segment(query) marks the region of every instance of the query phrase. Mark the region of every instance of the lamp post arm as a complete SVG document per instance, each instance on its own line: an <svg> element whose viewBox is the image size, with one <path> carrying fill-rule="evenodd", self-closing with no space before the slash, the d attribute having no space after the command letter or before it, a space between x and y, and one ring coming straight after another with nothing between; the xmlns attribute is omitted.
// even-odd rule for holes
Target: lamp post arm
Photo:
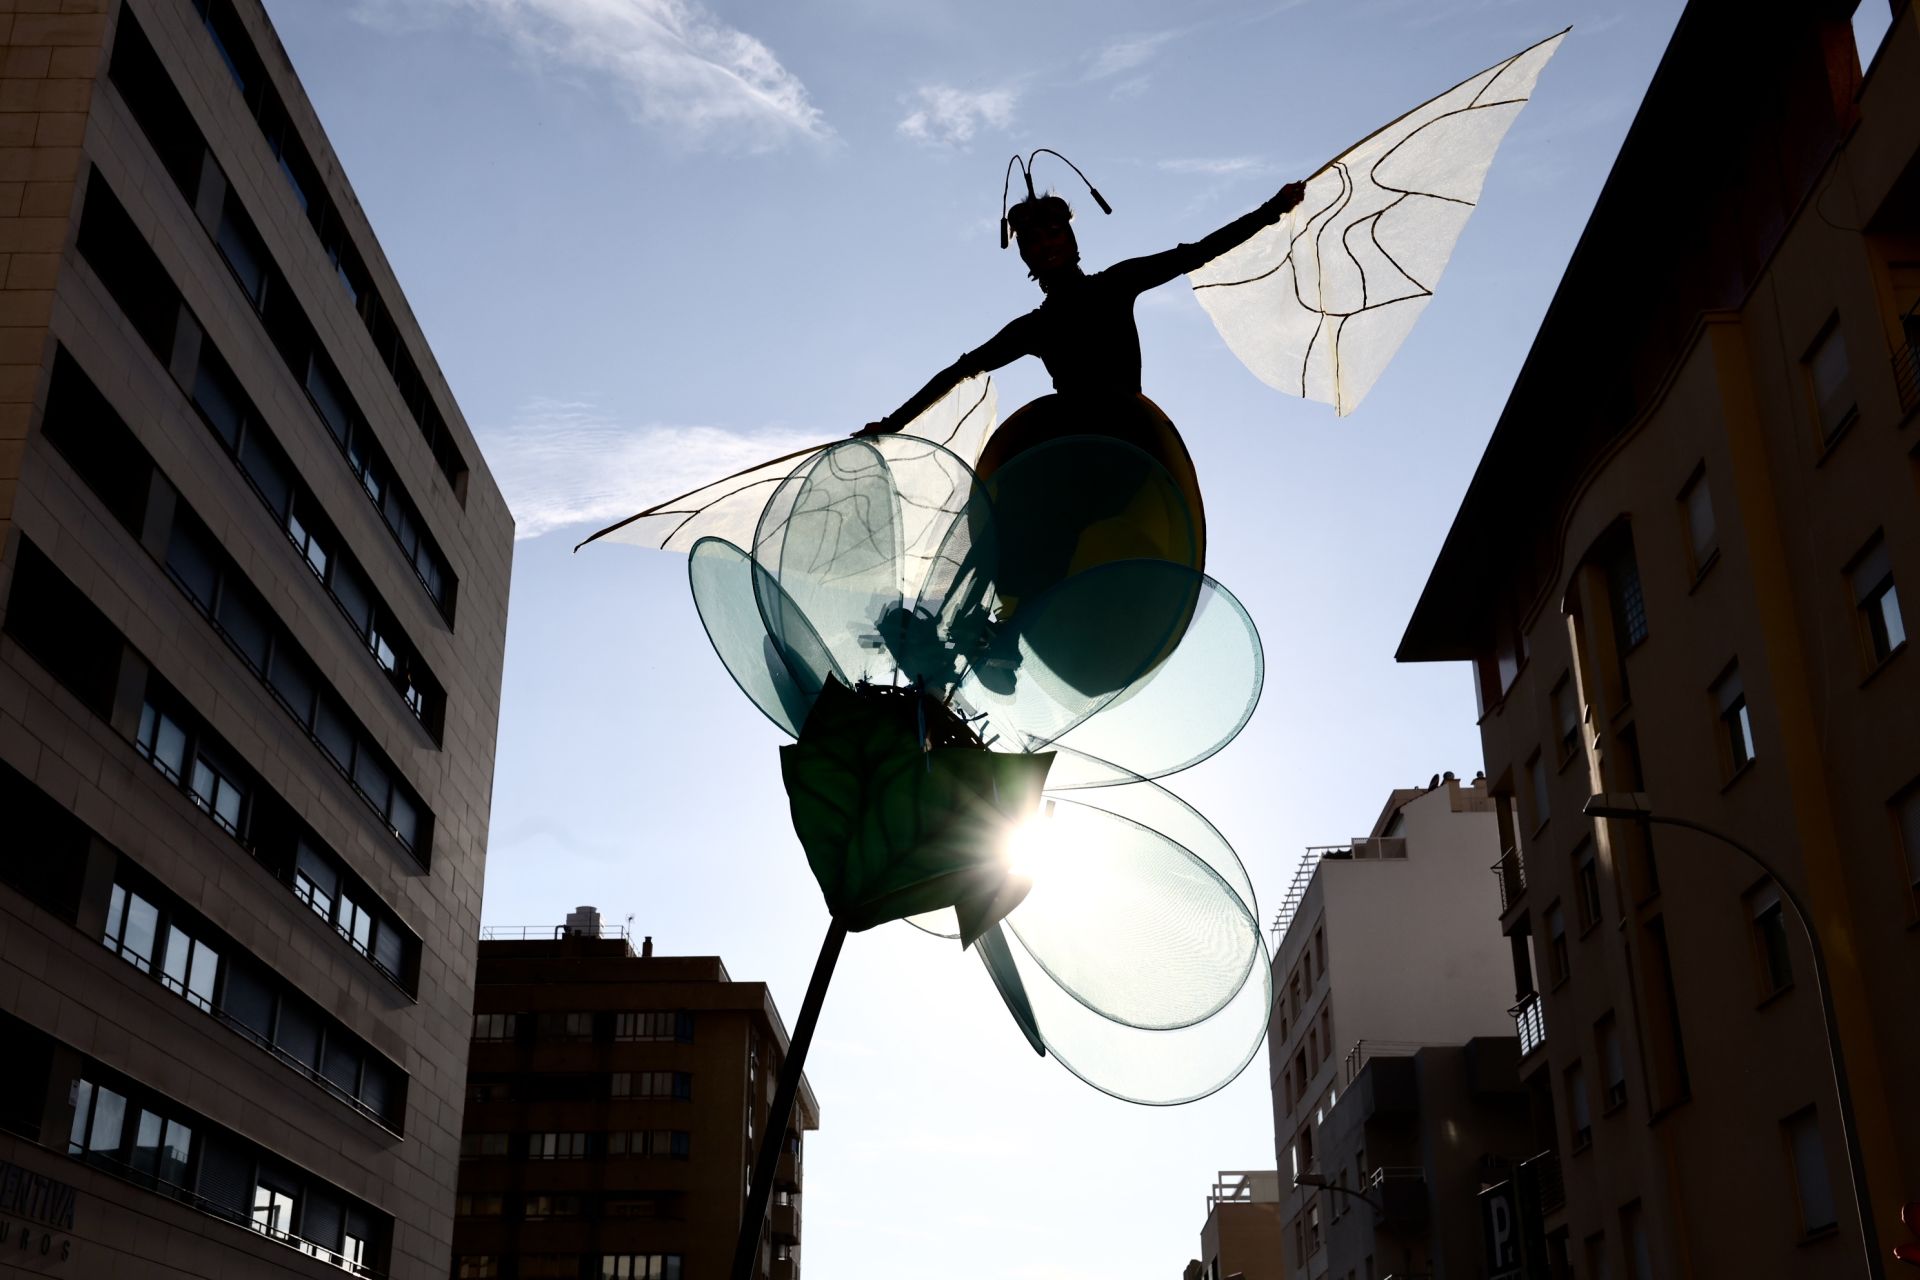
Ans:
<svg viewBox="0 0 1920 1280"><path fill-rule="evenodd" d="M1382 1217L1386 1215L1384 1204L1377 1199L1363 1192L1330 1182L1311 1182L1295 1179L1294 1187L1305 1188L1336 1193L1360 1200L1374 1210L1376 1214Z"/></svg>
<svg viewBox="0 0 1920 1280"><path fill-rule="evenodd" d="M1806 936L1813 965L1817 996L1823 1018L1844 1145L1869 1278L1883 1280L1885 1274L1867 1188L1867 1183L1844 1056L1831 989L1824 949L1810 911L1792 886L1752 848L1728 834L1690 820L1650 812L1636 815L1636 820L1684 829L1714 839L1736 850L1764 872L1793 909Z"/></svg>

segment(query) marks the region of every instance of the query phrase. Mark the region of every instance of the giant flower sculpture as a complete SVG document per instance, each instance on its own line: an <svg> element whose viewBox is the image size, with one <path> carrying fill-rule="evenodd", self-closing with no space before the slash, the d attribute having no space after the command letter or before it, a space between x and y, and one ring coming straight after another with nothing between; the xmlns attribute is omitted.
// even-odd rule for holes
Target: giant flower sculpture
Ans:
<svg viewBox="0 0 1920 1280"><path fill-rule="evenodd" d="M1100 1089L1140 1103L1179 1103L1213 1092L1239 1073L1264 1037L1271 983L1251 883L1232 849L1207 820L1153 781L1209 757L1239 733L1259 696L1263 664L1257 633L1237 599L1190 564L1201 535L1174 481L1140 451L1107 439L1073 437L1021 454L983 483L956 454L924 438L894 436L846 442L808 455L768 489L748 545L702 536L689 549L693 598L717 653L748 698L795 741L781 751L795 827L837 925L854 932L901 918L974 949L1028 1042ZM1107 520L1048 522L1039 496L1092 474L1119 495Z"/></svg>

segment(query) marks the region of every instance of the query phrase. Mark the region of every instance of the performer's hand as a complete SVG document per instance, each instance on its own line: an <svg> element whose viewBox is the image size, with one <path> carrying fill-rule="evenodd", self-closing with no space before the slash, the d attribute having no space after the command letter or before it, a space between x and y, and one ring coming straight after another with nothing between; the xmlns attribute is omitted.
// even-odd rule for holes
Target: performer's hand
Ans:
<svg viewBox="0 0 1920 1280"><path fill-rule="evenodd" d="M1306 184L1303 181L1286 184L1276 195L1273 202L1279 213L1285 214L1303 201Z"/></svg>

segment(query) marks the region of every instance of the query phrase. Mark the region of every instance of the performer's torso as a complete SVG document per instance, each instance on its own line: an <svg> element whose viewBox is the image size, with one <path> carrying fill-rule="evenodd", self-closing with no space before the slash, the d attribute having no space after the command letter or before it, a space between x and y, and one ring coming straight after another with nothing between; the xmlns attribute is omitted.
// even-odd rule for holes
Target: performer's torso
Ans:
<svg viewBox="0 0 1920 1280"><path fill-rule="evenodd" d="M1045 363L1057 392L1065 394L1138 394L1142 389L1140 344L1133 314L1134 292L1099 273L1056 287L1032 315L1032 352Z"/></svg>

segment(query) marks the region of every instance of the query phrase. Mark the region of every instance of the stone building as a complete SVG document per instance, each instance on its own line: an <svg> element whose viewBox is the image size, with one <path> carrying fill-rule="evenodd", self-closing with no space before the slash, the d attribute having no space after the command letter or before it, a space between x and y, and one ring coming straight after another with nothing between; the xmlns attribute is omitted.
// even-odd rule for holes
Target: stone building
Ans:
<svg viewBox="0 0 1920 1280"><path fill-rule="evenodd" d="M513 522L258 0L62 0L0 11L0 794L0 1273L149 1277L350 1273L439 1280L447 1269L503 652Z"/></svg>

